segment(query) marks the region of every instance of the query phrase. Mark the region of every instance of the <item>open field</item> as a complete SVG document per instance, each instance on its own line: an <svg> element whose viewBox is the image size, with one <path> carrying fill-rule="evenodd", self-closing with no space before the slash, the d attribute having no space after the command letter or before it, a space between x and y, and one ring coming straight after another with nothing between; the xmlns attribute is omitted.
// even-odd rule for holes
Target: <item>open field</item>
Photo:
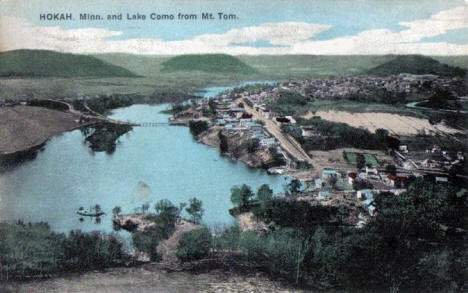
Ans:
<svg viewBox="0 0 468 293"><path fill-rule="evenodd" d="M390 133L398 135L417 135L423 131L427 134L434 134L442 132L444 133L451 134L459 133L461 131L442 125L431 125L427 119L424 119L388 113L352 113L341 111L316 111L318 112L305 114L303 117L309 119L315 116L318 116L325 120L328 120L334 122L345 123L354 127L363 127L374 133L376 129L382 128L388 130Z"/></svg>
<svg viewBox="0 0 468 293"><path fill-rule="evenodd" d="M372 154L363 154L364 156L365 162L366 164L370 164L375 167L380 167L380 165L377 160L375 156ZM357 155L356 153L346 152L346 158L349 163L355 166L357 165Z"/></svg>
<svg viewBox="0 0 468 293"><path fill-rule="evenodd" d="M80 126L76 120L80 118L73 114L48 109L40 107L20 106L14 107L4 107L0 108L0 154L4 154L13 153L19 150L24 150L43 143L51 137Z"/></svg>

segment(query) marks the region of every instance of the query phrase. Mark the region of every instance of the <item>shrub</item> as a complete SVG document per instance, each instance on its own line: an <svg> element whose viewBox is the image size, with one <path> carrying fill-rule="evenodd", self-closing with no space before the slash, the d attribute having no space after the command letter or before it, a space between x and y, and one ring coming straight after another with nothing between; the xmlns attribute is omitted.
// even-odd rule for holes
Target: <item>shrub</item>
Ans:
<svg viewBox="0 0 468 293"><path fill-rule="evenodd" d="M208 123L205 121L190 121L189 123L189 127L190 131L193 136L197 136L208 129Z"/></svg>
<svg viewBox="0 0 468 293"><path fill-rule="evenodd" d="M210 250L212 242L212 236L207 228L202 228L183 233L181 238L176 252L176 256L182 261L187 261L198 260L203 258L207 256Z"/></svg>

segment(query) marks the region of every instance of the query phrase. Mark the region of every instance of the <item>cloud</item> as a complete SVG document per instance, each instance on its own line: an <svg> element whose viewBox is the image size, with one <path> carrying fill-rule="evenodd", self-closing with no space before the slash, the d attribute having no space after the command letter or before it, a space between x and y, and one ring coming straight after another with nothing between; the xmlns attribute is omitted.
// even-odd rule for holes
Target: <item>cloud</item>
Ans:
<svg viewBox="0 0 468 293"><path fill-rule="evenodd" d="M440 35L452 30L464 28L468 28L468 4L451 9L442 11L426 19L417 20L409 22L400 22L399 24L406 28L399 32L393 32L387 29L375 29L362 32L357 35L337 38L331 40L298 42L291 48L290 53L329 54L413 54L436 55L468 55L468 44L450 44L446 42L424 42L423 39Z"/></svg>
<svg viewBox="0 0 468 293"><path fill-rule="evenodd" d="M375 29L364 31L356 35L342 37L326 40L313 40L316 35L332 28L330 25L295 22L265 23L261 25L232 29L220 34L202 34L189 39L170 41L149 38L115 39L114 37L122 36L124 32L105 29L90 28L78 29L64 29L58 26L52 27L35 26L23 19L14 17L0 17L0 50L9 50L25 48L32 49L46 49L76 53L98 53L121 52L140 54L163 54L168 55L198 53L225 53L234 55L245 54L334 54L338 55L351 54L414 54L437 55L468 55L468 44L451 44L444 42L424 42L424 39L444 34L449 31L468 27L468 3L464 5L436 13L428 18L407 22L399 23L405 28L397 33L387 29ZM272 47L256 47L244 45L264 41L271 43Z"/></svg>

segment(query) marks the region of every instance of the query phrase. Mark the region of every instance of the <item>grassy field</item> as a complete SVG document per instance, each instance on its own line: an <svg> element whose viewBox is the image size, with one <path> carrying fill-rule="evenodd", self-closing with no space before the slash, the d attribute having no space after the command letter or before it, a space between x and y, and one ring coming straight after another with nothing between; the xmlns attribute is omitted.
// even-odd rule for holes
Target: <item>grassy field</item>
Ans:
<svg viewBox="0 0 468 293"><path fill-rule="evenodd" d="M371 154L366 154L368 153L364 154L365 162L366 164L370 164L375 167L380 167L380 165L377 160L375 156ZM356 162L357 155L356 153L346 152L346 158L349 163L355 166L357 165L357 160Z"/></svg>

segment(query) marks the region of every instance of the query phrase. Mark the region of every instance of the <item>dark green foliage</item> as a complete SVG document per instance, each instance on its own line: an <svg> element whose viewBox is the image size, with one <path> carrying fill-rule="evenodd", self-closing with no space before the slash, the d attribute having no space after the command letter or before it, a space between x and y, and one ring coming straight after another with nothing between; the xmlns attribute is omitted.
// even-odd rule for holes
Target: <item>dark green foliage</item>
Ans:
<svg viewBox="0 0 468 293"><path fill-rule="evenodd" d="M461 107L460 103L456 100L456 98L451 91L444 89L436 88L431 94L428 101L426 102L419 103L418 106L427 107L429 107L435 109L450 109L454 110L462 108Z"/></svg>
<svg viewBox="0 0 468 293"><path fill-rule="evenodd" d="M435 185L422 179L418 179L411 182L407 192L397 196L387 193L375 195L376 212L367 225L360 229L346 225L347 212L337 207L325 206L313 206L309 203L283 199L270 200L261 205L251 205L250 209L259 219L268 223L273 230L262 236L249 232L241 232L236 228L229 229L216 240L216 248L240 249L246 253L245 260L240 257L237 261L242 264L264 269L273 275L278 275L305 287L328 290L344 290L352 292L465 292L468 288L465 280L468 273L467 216L467 193L460 191L449 185Z"/></svg>
<svg viewBox="0 0 468 293"><path fill-rule="evenodd" d="M352 147L366 149L379 149L386 148L385 141L382 141L381 133L378 135L371 132L365 129L352 127L344 123L340 123L323 120L319 118L305 119L299 118L297 121L299 125L306 125L313 126L317 132L321 133L322 137L313 137L309 138L295 137L302 144L306 151L317 150L327 150L345 147ZM290 131L289 133L294 136L296 132Z"/></svg>
<svg viewBox="0 0 468 293"><path fill-rule="evenodd" d="M160 257L157 253L156 248L159 242L169 238L173 233L175 229L175 224L180 215L180 213L184 205L177 207L170 201L166 199L164 199L157 202L154 207L155 211L155 214L147 214L144 219L153 221L155 225L142 231L134 230L132 232L132 238L135 248L148 254L151 260L155 261L160 259Z"/></svg>
<svg viewBox="0 0 468 293"><path fill-rule="evenodd" d="M307 98L300 94L294 91L282 91L277 99L272 100L267 103L267 107L269 108L274 112L280 115L293 115L291 114L297 115L305 113L307 110Z"/></svg>
<svg viewBox="0 0 468 293"><path fill-rule="evenodd" d="M43 50L15 50L0 53L0 76L42 77L137 77L137 75L124 68L110 64L91 56L85 55L80 55Z"/></svg>
<svg viewBox="0 0 468 293"><path fill-rule="evenodd" d="M240 208L245 208L254 195L254 194L249 186L245 184L241 185L243 186L235 186L231 188L231 202L236 206Z"/></svg>
<svg viewBox="0 0 468 293"><path fill-rule="evenodd" d="M189 128L192 135L196 137L197 136L208 129L209 127L208 122L204 121L190 121L189 124Z"/></svg>
<svg viewBox="0 0 468 293"><path fill-rule="evenodd" d="M359 169L361 169L365 167L366 160L365 159L364 155L362 153L358 153L357 155L356 153L356 167Z"/></svg>
<svg viewBox="0 0 468 293"><path fill-rule="evenodd" d="M98 232L88 233L73 230L68 236L52 232L47 224L43 223L31 224L26 225L21 223L13 224L0 223L0 279L13 278L17 279L51 275L63 272L80 272L92 269L99 269L114 266L121 265L129 260L129 256L124 252L121 241L112 235L106 235Z"/></svg>
<svg viewBox="0 0 468 293"><path fill-rule="evenodd" d="M140 251L147 253L150 258L150 260L155 261L160 260L160 256L158 254L156 250L157 246L160 241L168 238L169 237L163 229L159 225L158 227L149 229L145 231L141 232L142 231L136 231L132 232L132 241L135 248Z"/></svg>
<svg viewBox="0 0 468 293"><path fill-rule="evenodd" d="M86 100L86 103L90 109L98 113L103 114L107 114L109 110L123 107L127 107L133 104L135 99L139 97L136 95L131 95L116 94L112 95L102 95L98 97L89 99ZM76 101L75 104L80 102L84 104L84 101Z"/></svg>
<svg viewBox="0 0 468 293"><path fill-rule="evenodd" d="M438 291L449 286L462 286L465 277L460 277L460 273L466 274L466 263L461 267L454 257L458 254L465 254L467 248L463 240L462 234L456 233L456 227L467 227L466 218L463 214L466 210L466 198L456 198L456 192L452 188L437 185L418 179L410 185L407 192L397 196L390 194L381 194L375 198L376 215L359 235L353 237L349 252L350 267L346 268L350 282L356 287L367 286L376 288L393 287L397 286L401 289L418 288L426 288L427 284L422 280L432 279L431 283L437 287L431 287L433 291ZM439 267L440 271L436 271L434 266Z"/></svg>
<svg viewBox="0 0 468 293"><path fill-rule="evenodd" d="M232 56L224 54L205 54L203 55L184 55L173 57L162 64L163 66L162 72L189 71L201 71L211 73L230 73L251 74L256 72L254 69Z"/></svg>
<svg viewBox="0 0 468 293"><path fill-rule="evenodd" d="M273 191L269 186L268 184L263 184L258 188L257 193L256 199L260 201L267 201L272 199L273 195Z"/></svg>
<svg viewBox="0 0 468 293"><path fill-rule="evenodd" d="M182 210L177 207L170 201L166 199L164 199L157 202L154 207L156 214L157 221L154 221L163 226L173 226L178 217L180 216L181 211Z"/></svg>
<svg viewBox="0 0 468 293"><path fill-rule="evenodd" d="M190 108L190 104L185 104L181 102L177 103L173 103L171 104L171 108L166 110L162 111L162 113L175 115Z"/></svg>
<svg viewBox="0 0 468 293"><path fill-rule="evenodd" d="M352 186L354 190L372 189L373 189L373 186L369 181L365 180L357 179L353 182Z"/></svg>
<svg viewBox="0 0 468 293"><path fill-rule="evenodd" d="M360 92L354 93L350 93L343 98L346 99L362 103L377 103L395 105L399 104L403 104L407 102L407 94L400 92L394 91L390 91L384 88L378 87L366 87L364 93L362 88Z"/></svg>
<svg viewBox="0 0 468 293"><path fill-rule="evenodd" d="M109 123L102 123L95 126L89 127L82 129L82 131L85 136L85 140L88 144L91 149L96 152L101 152L105 151L106 153L111 154L115 151L117 144L118 138L122 135L130 131L133 128L129 125Z"/></svg>
<svg viewBox="0 0 468 293"><path fill-rule="evenodd" d="M397 170L395 165L389 164L385 166L385 172L391 174L396 174Z"/></svg>
<svg viewBox="0 0 468 293"><path fill-rule="evenodd" d="M55 110L66 111L70 110L69 109L69 107L65 104L60 102L49 100L45 100L33 99L29 101L28 100L28 105L33 106L43 107Z"/></svg>
<svg viewBox="0 0 468 293"><path fill-rule="evenodd" d="M245 145L245 147L248 153L255 153L258 149L260 145L260 143L259 139L253 138L255 139L248 139Z"/></svg>
<svg viewBox="0 0 468 293"><path fill-rule="evenodd" d="M343 220L347 215L348 212L345 209L334 206L320 206L322 205L313 206L309 203L305 201L298 201L282 199L274 199L266 202L262 205L252 209L252 211L257 218L269 223L273 222L277 225L281 227L295 228L307 232L313 231L318 226L338 226L343 224Z"/></svg>
<svg viewBox="0 0 468 293"><path fill-rule="evenodd" d="M299 192L300 188L302 184L300 180L296 179L294 179L290 181L287 186L289 192L294 194L295 193Z"/></svg>
<svg viewBox="0 0 468 293"><path fill-rule="evenodd" d="M202 201L194 197L195 198L190 199L189 201L189 205L186 209L186 211L189 215L192 221L198 224L199 224L202 219L204 212L204 210L202 206Z"/></svg>
<svg viewBox="0 0 468 293"><path fill-rule="evenodd" d="M270 147L268 150L272 158L268 161L266 162L262 162L262 167L263 169L267 169L280 166L284 166L286 163L286 162L283 155L280 152L279 153L275 147Z"/></svg>
<svg viewBox="0 0 468 293"><path fill-rule="evenodd" d="M227 139L227 137L222 133L221 129L218 133L218 137L220 141L220 146L219 144L220 152L223 154L228 152L229 151L229 147Z"/></svg>
<svg viewBox="0 0 468 293"><path fill-rule="evenodd" d="M187 261L198 260L203 258L207 256L209 252L212 245L212 237L210 232L207 228L203 227L203 228L194 230L187 232L183 233L181 238L176 252L176 256L182 261Z"/></svg>
<svg viewBox="0 0 468 293"><path fill-rule="evenodd" d="M389 132L388 130L379 128L380 129L376 129L375 134L377 137L377 139L383 142L385 142L390 133Z"/></svg>
<svg viewBox="0 0 468 293"><path fill-rule="evenodd" d="M79 231L72 231L63 243L64 263L64 269L71 271L83 271L91 269L100 269L121 264L126 257L122 250L122 242L117 239L112 235L108 236L102 234L98 232L86 233Z"/></svg>
<svg viewBox="0 0 468 293"><path fill-rule="evenodd" d="M466 77L466 69L464 69L443 64L429 57L418 55L402 55L394 57L394 59L378 66L367 71L367 74L382 76L395 75L402 73L419 74L435 74L435 75L452 77L457 76L462 77Z"/></svg>

